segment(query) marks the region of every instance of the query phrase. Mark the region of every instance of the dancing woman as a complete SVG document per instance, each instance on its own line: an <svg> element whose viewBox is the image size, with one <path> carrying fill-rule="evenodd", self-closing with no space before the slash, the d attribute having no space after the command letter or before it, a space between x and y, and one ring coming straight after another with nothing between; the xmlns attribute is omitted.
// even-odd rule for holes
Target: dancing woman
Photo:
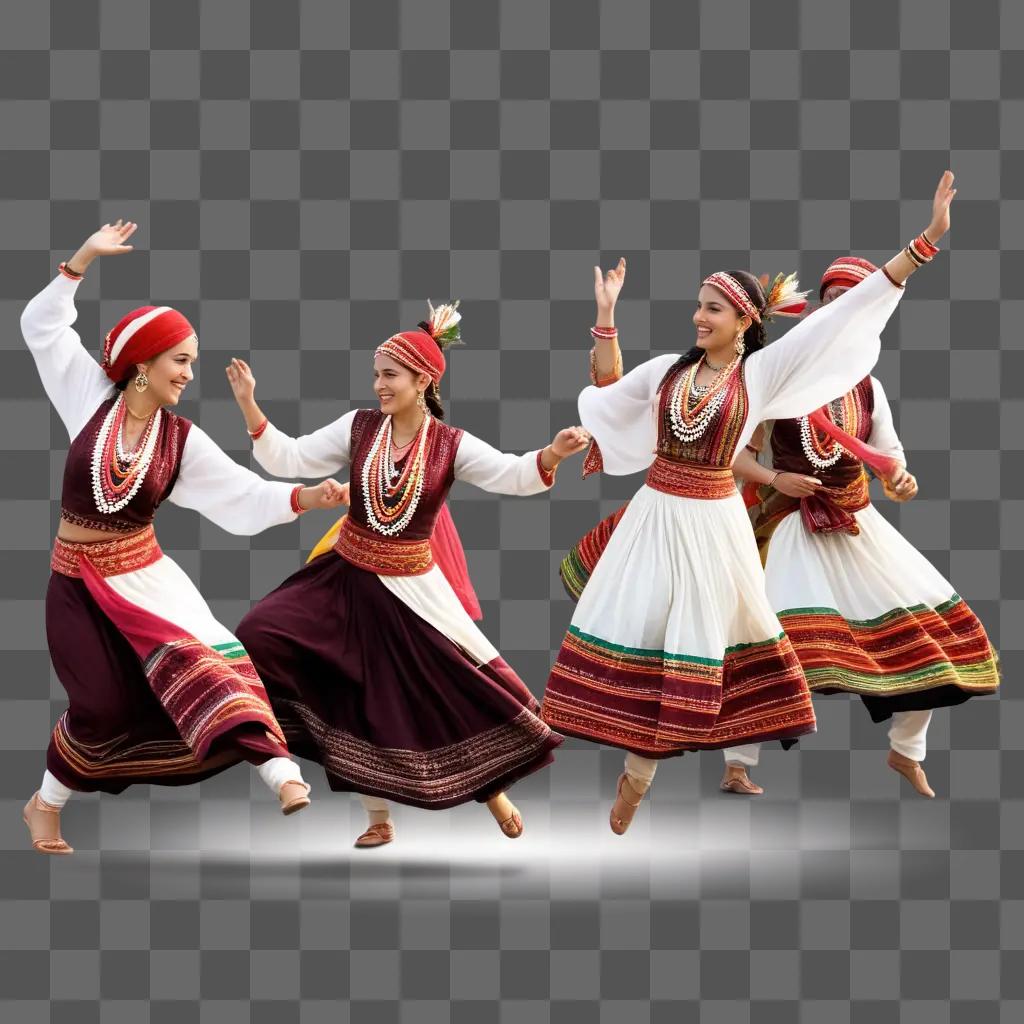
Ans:
<svg viewBox="0 0 1024 1024"><path fill-rule="evenodd" d="M309 435L292 439L269 423L254 399L255 379L247 365L235 359L226 371L250 432L256 459L273 475L313 476L350 467L351 506L334 544L256 605L237 629L267 686L271 701L295 753L323 764L331 789L360 793L370 824L355 845L379 846L395 838L387 800L430 809L447 808L473 799L486 803L505 836L520 836L523 820L504 792L515 781L547 765L561 739L538 717L539 703L471 619L433 555L430 540L447 495L456 479L495 493L530 495L550 488L559 461L586 448L587 435L574 427L560 431L547 448L520 456L504 454L466 432L444 423L438 386L447 365L442 348L458 338L459 313L443 305L415 330L394 335L376 349L373 374L379 408L354 410Z"/></svg>
<svg viewBox="0 0 1024 1024"><path fill-rule="evenodd" d="M807 416L775 422L770 431L770 467L759 464L749 450L740 453L734 466L738 475L762 485L754 530L765 554L766 589L814 692L859 694L874 722L890 719L888 765L906 778L920 795L934 797L923 768L932 709L963 703L974 695L994 693L1000 684L996 657L981 622L945 578L872 506L863 459L843 446L832 425L871 448L868 457L880 455L883 490L890 499L904 503L917 495L917 481L907 472L905 455L881 383L867 376L847 394L829 404L826 424L819 426ZM869 277L877 269L866 260L851 256L838 259L823 274L819 295L826 305ZM758 762L757 746L725 751L727 761L750 766Z"/></svg>
<svg viewBox="0 0 1024 1024"><path fill-rule="evenodd" d="M172 411L191 379L198 348L195 331L183 315L167 306L145 307L129 312L105 338L102 368L86 352L72 326L76 318L74 298L85 271L96 257L129 252L136 225L119 221L96 231L24 310L20 325L48 396L72 439L64 471L61 514L46 597L46 631L52 662L70 703L52 733L42 785L23 810L35 850L49 854L71 854L59 827L59 812L74 791L120 792L133 783L176 785L198 781L244 759L255 764L287 815L309 804L308 789L288 750L261 683L241 644L214 616L188 576L160 550L152 523L163 500L197 511L233 533L248 534L291 520L304 508L336 506L342 492L335 480L310 488L268 482L233 462L196 426Z"/></svg>
<svg viewBox="0 0 1024 1024"><path fill-rule="evenodd" d="M541 714L560 732L626 749L627 755L609 822L616 834L625 832L662 758L700 749L732 747L774 739L791 740L815 728L810 695L797 658L767 598L756 543L730 467L761 421L801 416L848 392L873 367L880 349L879 333L902 295L903 283L919 265L913 245L860 285L795 326L780 340L765 348L764 322L776 313L795 314L802 309L791 278L778 277L767 295L759 280L742 271L714 273L702 282L693 319L697 344L683 356L658 356L622 377L612 312L625 273L623 264L603 278L595 267L598 312L592 368L595 384L579 397L582 424L596 440L585 466L620 475L648 469L646 481L601 542L604 546L582 593L547 685ZM936 242L948 228L948 208L954 194L949 171L937 187L929 238Z"/></svg>

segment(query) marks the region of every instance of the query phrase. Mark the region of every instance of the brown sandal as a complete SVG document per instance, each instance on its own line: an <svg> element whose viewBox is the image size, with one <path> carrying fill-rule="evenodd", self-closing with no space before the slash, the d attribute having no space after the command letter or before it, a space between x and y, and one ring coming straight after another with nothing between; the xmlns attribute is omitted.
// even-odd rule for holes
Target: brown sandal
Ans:
<svg viewBox="0 0 1024 1024"><path fill-rule="evenodd" d="M731 765L727 765L727 771L720 784L721 791L741 795L762 795L764 790L750 779L744 767ZM728 768L740 767L741 774L729 776Z"/></svg>
<svg viewBox="0 0 1024 1024"><path fill-rule="evenodd" d="M926 774L921 764L901 754L894 750L890 750L887 760L888 766L906 778L919 794L928 798L935 798L935 793L929 785Z"/></svg>
<svg viewBox="0 0 1024 1024"><path fill-rule="evenodd" d="M310 785L296 780L289 780L280 787L278 794L281 805L282 814L286 816L293 814L309 806L311 801L308 795L311 789Z"/></svg>
<svg viewBox="0 0 1024 1024"><path fill-rule="evenodd" d="M523 821L518 811L514 809L511 815L503 821L498 822L499 827L504 835L512 839L520 837L523 833L524 829Z"/></svg>
<svg viewBox="0 0 1024 1024"><path fill-rule="evenodd" d="M37 791L26 805L23 811L23 820L29 829L33 848L38 852L51 855L69 855L74 852L72 847L65 842L61 836L59 818L60 810L44 802ZM53 835L45 836L36 836L33 832L29 815L31 811L52 815L52 819L47 824Z"/></svg>
<svg viewBox="0 0 1024 1024"><path fill-rule="evenodd" d="M393 841L395 837L395 830L391 820L370 825L356 840L354 844L355 848L369 848L384 845Z"/></svg>
<svg viewBox="0 0 1024 1024"><path fill-rule="evenodd" d="M623 783L628 783L628 776L624 771L619 778L617 786L617 796L609 817L610 829L617 835L623 835L627 830L633 819L636 810L642 802L644 794L640 792L639 799L634 803L630 802L623 793ZM615 813L620 801L630 809L628 812ZM629 787L636 796L635 788L630 783Z"/></svg>

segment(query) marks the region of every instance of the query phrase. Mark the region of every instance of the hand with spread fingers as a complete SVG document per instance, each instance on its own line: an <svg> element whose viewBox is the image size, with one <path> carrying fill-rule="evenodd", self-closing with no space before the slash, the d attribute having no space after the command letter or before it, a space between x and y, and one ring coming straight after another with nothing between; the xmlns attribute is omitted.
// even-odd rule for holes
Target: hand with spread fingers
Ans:
<svg viewBox="0 0 1024 1024"><path fill-rule="evenodd" d="M626 272L626 259L621 257L616 267L603 274L599 266L594 266L594 290L599 313L599 323L601 314L610 316L616 303L624 283Z"/></svg>
<svg viewBox="0 0 1024 1024"><path fill-rule="evenodd" d="M118 219L114 224L104 224L86 240L72 258L63 265L72 275L79 276L83 275L88 267L96 257L124 254L133 251L134 247L126 242L138 229L138 223Z"/></svg>

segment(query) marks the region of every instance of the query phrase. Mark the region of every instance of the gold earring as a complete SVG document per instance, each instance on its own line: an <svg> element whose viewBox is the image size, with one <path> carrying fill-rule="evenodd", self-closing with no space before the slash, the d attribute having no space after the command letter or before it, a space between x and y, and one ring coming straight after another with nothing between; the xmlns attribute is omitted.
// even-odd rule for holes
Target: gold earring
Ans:
<svg viewBox="0 0 1024 1024"><path fill-rule="evenodd" d="M735 337L734 342L734 346L737 356L742 357L745 351L745 344L742 333L738 333Z"/></svg>
<svg viewBox="0 0 1024 1024"><path fill-rule="evenodd" d="M138 393L144 393L150 384L146 373L142 370L140 370L134 381L135 387Z"/></svg>
<svg viewBox="0 0 1024 1024"><path fill-rule="evenodd" d="M423 412L427 412L427 406L425 401L423 392L417 392L417 397L416 404Z"/></svg>

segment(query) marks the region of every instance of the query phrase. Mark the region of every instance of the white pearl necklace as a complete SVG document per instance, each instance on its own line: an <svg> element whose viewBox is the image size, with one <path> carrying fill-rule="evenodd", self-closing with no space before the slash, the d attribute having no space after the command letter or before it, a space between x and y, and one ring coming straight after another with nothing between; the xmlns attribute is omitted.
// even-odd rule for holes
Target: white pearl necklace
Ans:
<svg viewBox="0 0 1024 1024"><path fill-rule="evenodd" d="M402 516L392 524L383 524L375 516L370 498L370 486L376 486L383 503L383 497L390 483L389 474L397 472L391 459L391 429L392 419L390 415L385 418L362 465L361 474L364 507L369 525L375 531L385 536L395 536L402 532L413 518L420 499L426 474L423 462L432 416L426 414L415 458L421 463L414 482L414 491L411 501ZM383 446L387 452L387 459L380 459L380 470L377 479L370 481L370 468Z"/></svg>
<svg viewBox="0 0 1024 1024"><path fill-rule="evenodd" d="M696 385L696 373L700 363L698 362L693 369L689 369L679 374L673 387L669 402L669 421L673 434L683 443L691 443L703 436L709 425L717 417L725 398L725 388L720 389L700 412L688 423L683 419L680 411L685 393L687 375L691 376L690 391L694 394L706 394L714 384L708 385ZM721 372L726 373L731 372L731 364Z"/></svg>
<svg viewBox="0 0 1024 1024"><path fill-rule="evenodd" d="M126 451L123 446L122 430L117 430L115 438L115 450L118 461L123 465L130 466L136 462L142 449L141 443L137 443L135 447L130 451Z"/></svg>
<svg viewBox="0 0 1024 1024"><path fill-rule="evenodd" d="M127 493L112 501L107 499L102 486L103 459L114 423L124 402L123 392L109 410L98 432L91 459L91 472L94 501L99 512L107 514L119 512L127 506L141 488L151 464L159 436L159 427L162 411L159 407L150 419L143 440L133 453L131 461L136 464L135 477ZM115 452L120 458L120 429L115 440Z"/></svg>
<svg viewBox="0 0 1024 1024"><path fill-rule="evenodd" d="M845 453L845 449L836 441L832 439L829 455L823 458L816 450L813 441L813 428L807 415L800 418L800 431L801 443L804 454L810 464L818 469L826 469L836 464Z"/></svg>

